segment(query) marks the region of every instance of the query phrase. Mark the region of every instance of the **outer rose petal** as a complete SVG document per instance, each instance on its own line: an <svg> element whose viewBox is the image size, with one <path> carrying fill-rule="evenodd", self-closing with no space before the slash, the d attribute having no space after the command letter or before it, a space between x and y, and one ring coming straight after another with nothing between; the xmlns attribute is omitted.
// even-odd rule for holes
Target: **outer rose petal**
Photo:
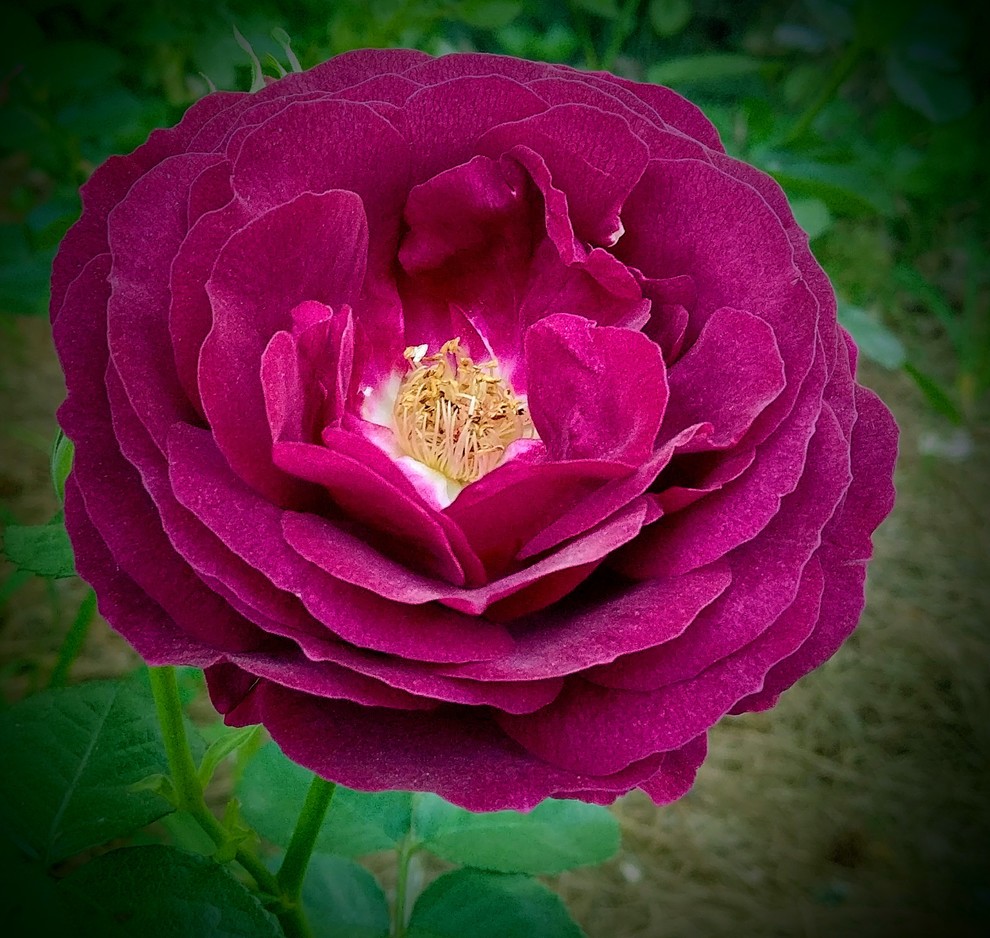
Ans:
<svg viewBox="0 0 990 938"><path fill-rule="evenodd" d="M550 794L606 804L637 785L662 804L686 793L705 754L707 729L725 713L769 707L789 684L833 653L859 617L871 532L890 509L895 432L885 407L855 384L855 348L836 323L834 296L782 194L770 177L727 156L703 114L669 89L509 57L365 49L271 84L255 95L212 94L130 156L111 159L83 189L84 215L67 235L53 268L52 319L69 395L59 415L77 450L65 508L80 571L98 590L101 610L150 662L207 666L210 691L229 723L263 722L293 759L354 788L426 788L474 810L531 807ZM405 474L389 403L406 367L402 349L457 337L478 363L488 355L529 410L540 438L512 442L498 466L445 505Z"/></svg>

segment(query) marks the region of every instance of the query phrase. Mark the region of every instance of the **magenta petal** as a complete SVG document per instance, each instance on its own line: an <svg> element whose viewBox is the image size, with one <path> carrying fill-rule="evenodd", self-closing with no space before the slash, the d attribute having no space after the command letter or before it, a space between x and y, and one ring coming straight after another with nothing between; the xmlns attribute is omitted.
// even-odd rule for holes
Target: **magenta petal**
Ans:
<svg viewBox="0 0 990 938"><path fill-rule="evenodd" d="M804 395L785 425L761 447L749 471L683 510L668 516L652 527L616 561L616 567L631 576L673 575L703 565L756 537L777 513L782 499L797 486L807 466L815 466L806 454L822 407L819 388L824 377L824 363L816 358L815 372L808 380Z"/></svg>
<svg viewBox="0 0 990 938"><path fill-rule="evenodd" d="M642 176L648 160L647 148L633 133L622 118L595 108L573 104L558 106L520 121L504 124L489 131L479 143L479 152L496 157L516 146L523 145L539 153L550 169L555 186L567 194L576 231L584 239L598 245L612 245L620 228L619 213L627 197Z"/></svg>
<svg viewBox="0 0 990 938"><path fill-rule="evenodd" d="M220 652L192 638L180 630L170 616L126 575L122 572L89 518L81 499L75 478L70 475L65 486L66 524L74 547L78 574L97 592L100 612L150 665L185 665L206 668L220 658Z"/></svg>
<svg viewBox="0 0 990 938"><path fill-rule="evenodd" d="M176 127L153 132L146 143L127 156L114 156L96 170L81 190L84 212L65 237L53 264L51 299L52 320L57 315L69 285L91 259L107 250L106 222L110 213L139 178L157 164L174 155L185 152L189 143L203 125L247 96L222 92L204 97L191 106Z"/></svg>
<svg viewBox="0 0 990 938"><path fill-rule="evenodd" d="M708 752L707 733L703 733L680 748L665 753L659 769L656 774L638 786L642 790L658 805L668 804L684 796L692 787L698 771Z"/></svg>
<svg viewBox="0 0 990 938"><path fill-rule="evenodd" d="M665 417L665 428L669 434L702 421L710 422L715 431L704 440L703 448L724 449L737 444L764 408L779 395L785 385L783 365L772 330L763 320L749 313L723 307L715 311L705 324L697 341L669 372L670 400ZM711 377L717 373L725 379L715 383Z"/></svg>
<svg viewBox="0 0 990 938"><path fill-rule="evenodd" d="M650 754L680 748L702 733L728 712L735 702L761 686L767 670L801 644L809 634L817 618L823 581L816 563L810 567L797 598L775 626L737 654L719 662L691 680L666 685L653 692L625 691L600 687L578 677L570 678L556 701L532 715L498 714L498 724L527 750L551 763L572 771L605 774L618 771Z"/></svg>
<svg viewBox="0 0 990 938"><path fill-rule="evenodd" d="M589 598L577 593L573 599L538 614L515 629L516 645L511 653L496 660L456 666L446 673L482 680L539 679L576 673L594 665L605 664L621 655L647 649L674 638L688 628L700 612L726 590L731 580L728 565L720 564L676 578L617 586Z"/></svg>
<svg viewBox="0 0 990 938"><path fill-rule="evenodd" d="M623 793L655 773L660 758L651 757L611 775L596 776L559 769L535 757L501 733L486 715L462 710L450 710L427 713L367 708L345 702L326 701L263 682L251 693L258 698L249 712L264 723L288 757L318 773L355 789L376 791L397 788L432 791L471 811L489 811L509 808L527 810L556 793L586 789Z"/></svg>
<svg viewBox="0 0 990 938"><path fill-rule="evenodd" d="M274 586L300 597L313 616L337 636L357 646L420 660L455 663L498 657L512 648L512 639L503 627L440 608L396 605L379 596L332 578L304 559L288 545L281 530L284 511L261 497L230 470L208 433L188 426L176 425L169 439L170 476L177 500L202 521L223 544L272 581ZM252 517L250 527L240 523L243 517Z"/></svg>
<svg viewBox="0 0 990 938"><path fill-rule="evenodd" d="M207 290L213 304L214 325L202 348L199 363L199 382L203 404L218 444L235 470L250 483L276 500L297 498L298 486L263 457L271 452L272 443L260 378L260 363L265 348L274 333L291 327L291 309L304 300L315 300L336 308L353 302L362 284L367 243L367 229L361 201L351 193L305 194L256 218L229 238L217 260ZM278 257L278 263L258 266L258 257Z"/></svg>
<svg viewBox="0 0 990 938"><path fill-rule="evenodd" d="M285 687L323 698L349 701L367 706L376 706L407 710L431 710L439 706L438 702L426 698L414 696L332 662L315 662L281 648L276 652L260 652L227 656L226 662L214 666L206 676L211 685L221 688L239 680L240 676L230 673L231 668L240 670L250 678L261 678Z"/></svg>
<svg viewBox="0 0 990 938"><path fill-rule="evenodd" d="M595 674L596 681L641 691L694 676L713 661L733 653L765 631L792 599L799 586L804 568L821 545L822 532L850 484L848 455L835 419L824 411L809 451L808 469L796 490L783 501L777 515L761 536L726 555L734 576L731 588L696 620L684 634L664 646L622 659Z"/></svg>
<svg viewBox="0 0 990 938"><path fill-rule="evenodd" d="M464 585L466 576L443 525L435 515L426 508L415 494L390 482L359 461L341 452L305 443L280 442L274 445L275 464L296 476L322 485L348 519L368 526L361 539L362 547L366 537L393 555L398 554L403 562L452 584ZM367 555L370 564L377 552L371 549Z"/></svg>
<svg viewBox="0 0 990 938"><path fill-rule="evenodd" d="M174 195L190 185L204 170L218 163L218 157L199 154L183 154L162 162L137 181L109 218L108 237L114 261L110 276L112 290L108 304L108 338L110 353L134 409L163 452L168 429L177 419L191 419L194 415L179 384L170 356L161 353L171 345L167 321L161 312L169 306L169 273L172 261L188 229L185 204ZM147 218L156 218L155 238L147 237Z"/></svg>
<svg viewBox="0 0 990 938"><path fill-rule="evenodd" d="M425 181L448 167L460 165L480 153L497 159L502 153L487 153L478 146L479 139L492 128L536 114L547 109L544 101L511 78L489 76L483 78L470 76L453 77L440 83L431 83L410 97L403 108L404 132L411 146L415 161L413 183Z"/></svg>
<svg viewBox="0 0 990 938"><path fill-rule="evenodd" d="M642 334L621 328L599 327L580 317L560 314L544 318L529 329L525 337L528 399L533 421L552 459L575 459L592 458L636 464L643 461L652 450L667 402L666 371L660 349Z"/></svg>

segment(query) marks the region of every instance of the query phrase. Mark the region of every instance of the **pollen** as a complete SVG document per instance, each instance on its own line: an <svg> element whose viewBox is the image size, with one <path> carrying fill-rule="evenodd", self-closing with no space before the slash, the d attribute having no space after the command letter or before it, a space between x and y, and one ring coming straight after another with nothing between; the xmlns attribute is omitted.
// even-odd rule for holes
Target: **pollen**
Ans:
<svg viewBox="0 0 990 938"><path fill-rule="evenodd" d="M394 407L394 424L399 444L405 453L456 482L466 484L477 480L497 466L511 443L521 438L536 436L524 401L517 397L499 373L495 359L478 365L461 349L459 338L448 340L434 355L427 355L427 345L411 346L404 353L410 369L400 385Z"/></svg>

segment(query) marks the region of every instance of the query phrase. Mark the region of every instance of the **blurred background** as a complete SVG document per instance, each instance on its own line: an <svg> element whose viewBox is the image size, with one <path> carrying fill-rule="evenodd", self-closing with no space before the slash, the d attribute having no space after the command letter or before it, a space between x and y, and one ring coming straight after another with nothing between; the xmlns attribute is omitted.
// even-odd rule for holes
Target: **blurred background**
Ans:
<svg viewBox="0 0 990 938"><path fill-rule="evenodd" d="M56 244L79 213L78 187L109 154L128 152L212 88L244 91L298 63L305 69L349 48L404 45L435 53L477 50L566 63L671 86L699 104L718 127L728 152L769 172L782 184L840 298L840 317L862 347L861 380L884 396L902 427L898 507L879 533L864 623L835 659L791 690L771 713L728 719L712 733L712 755L690 796L663 810L634 793L616 806L625 831L622 853L608 865L551 879L591 938L663 938L984 935L990 914L990 478L985 468L990 450L990 238L987 153L990 10L975 3L709 0L230 0L223 4L186 0L26 0L3 10L0 47L0 514L3 525L45 523L58 508L48 473L57 406L64 393L46 322L48 279ZM31 571L4 561L0 567L0 683L4 705L49 683L121 674L137 659L92 613L81 583L33 576Z"/></svg>

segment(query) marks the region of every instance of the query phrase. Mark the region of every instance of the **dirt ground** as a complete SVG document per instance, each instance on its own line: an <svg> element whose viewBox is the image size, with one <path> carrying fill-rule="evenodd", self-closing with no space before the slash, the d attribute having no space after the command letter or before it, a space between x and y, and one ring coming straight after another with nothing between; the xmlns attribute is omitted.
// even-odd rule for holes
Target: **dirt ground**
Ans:
<svg viewBox="0 0 990 938"><path fill-rule="evenodd" d="M897 507L876 538L876 559L870 570L868 608L859 630L832 661L788 692L772 712L724 720L711 734L711 753L692 792L679 803L659 810L637 792L616 805L624 833L622 853L604 866L551 879L591 938L917 938L982 935L990 917L990 491L985 467L990 451L988 425L972 431L973 450L966 458L932 454L926 440L947 433L906 378L866 368L862 379L883 395L903 427ZM56 508L48 477L48 450L54 431L53 411L64 392L44 321L2 319L0 330L0 502L19 523L44 522ZM83 591L78 581L60 581L50 588L32 581L0 610L0 674L8 694L19 695L44 682ZM73 681L121 673L137 661L130 649L99 620L71 674Z"/></svg>

